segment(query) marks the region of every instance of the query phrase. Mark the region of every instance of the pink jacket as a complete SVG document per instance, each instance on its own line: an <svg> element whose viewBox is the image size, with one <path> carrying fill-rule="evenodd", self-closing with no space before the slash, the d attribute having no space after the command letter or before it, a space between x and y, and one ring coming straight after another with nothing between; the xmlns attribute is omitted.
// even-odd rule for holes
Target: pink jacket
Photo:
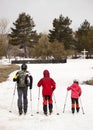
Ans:
<svg viewBox="0 0 93 130"><path fill-rule="evenodd" d="M67 88L68 91L71 90L71 98L79 98L80 95L81 97L82 91L80 87L77 83L73 83L70 87Z"/></svg>

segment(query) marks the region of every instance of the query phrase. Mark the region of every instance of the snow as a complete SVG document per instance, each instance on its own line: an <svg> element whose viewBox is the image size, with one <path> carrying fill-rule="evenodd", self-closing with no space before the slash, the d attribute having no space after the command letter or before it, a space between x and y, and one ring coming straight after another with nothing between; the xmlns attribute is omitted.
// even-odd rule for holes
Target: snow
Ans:
<svg viewBox="0 0 93 130"><path fill-rule="evenodd" d="M32 103L30 100L30 92L28 88L28 111L27 115L18 116L17 101L17 91L15 91L15 95L13 95L15 86L16 85L12 80L13 77L16 72L16 71L10 74L9 78L6 82L0 83L0 130L38 130L67 130L92 130L93 124L93 86L82 84L83 81L90 79L93 77L93 68L92 70L93 64L93 60L91 59L68 59L66 64L28 64L28 69L32 75L34 80L33 83L33 88L31 92L32 94ZM39 88L37 87L37 83L39 80L43 75L42 73L44 69L48 69L50 72L50 76L56 81L57 87L54 93L53 99L54 103L53 104L54 108L53 110L53 114L48 116L43 115L42 106L42 100L41 87L40 90L40 99L38 100L38 96ZM80 106L81 108L79 114L76 113L72 116L71 109L70 91L69 90L66 102L65 111L63 114L63 108L64 108L67 91L67 89L66 88L72 84L74 79L78 79L80 83L80 85L82 89L82 93ZM38 102L39 100L39 114L36 113L38 108ZM83 114L82 109L83 107L85 114ZM12 113L8 112L12 109ZM32 112L31 109L31 105L32 107ZM59 115L56 114L59 113ZM30 115L33 114L33 116ZM13 100L13 105L12 103Z"/></svg>

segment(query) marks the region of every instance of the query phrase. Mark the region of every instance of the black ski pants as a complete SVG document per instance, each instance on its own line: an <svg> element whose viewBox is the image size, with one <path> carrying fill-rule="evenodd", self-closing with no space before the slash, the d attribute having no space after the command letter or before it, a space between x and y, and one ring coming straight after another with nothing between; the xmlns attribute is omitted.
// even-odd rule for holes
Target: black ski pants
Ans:
<svg viewBox="0 0 93 130"><path fill-rule="evenodd" d="M25 113L27 110L28 105L28 101L27 97L28 87L23 87L25 88L17 88L18 96L18 103L17 101L19 112L22 112L22 109L23 109ZM22 108L22 107L23 107L24 108Z"/></svg>
<svg viewBox="0 0 93 130"><path fill-rule="evenodd" d="M75 107L78 113L80 108L79 105L79 103L78 98L71 98L71 101L72 105L70 106L72 106L71 110L72 108L72 113L76 112L75 111Z"/></svg>

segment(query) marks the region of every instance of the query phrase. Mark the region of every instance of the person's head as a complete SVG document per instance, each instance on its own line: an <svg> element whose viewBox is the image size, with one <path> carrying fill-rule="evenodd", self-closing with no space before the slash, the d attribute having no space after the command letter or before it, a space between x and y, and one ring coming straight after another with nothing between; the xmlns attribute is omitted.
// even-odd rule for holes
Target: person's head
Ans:
<svg viewBox="0 0 93 130"><path fill-rule="evenodd" d="M44 70L43 73L44 77L50 77L50 74L48 70Z"/></svg>
<svg viewBox="0 0 93 130"><path fill-rule="evenodd" d="M25 70L23 71L27 70L27 66L24 62L21 66L21 70Z"/></svg>
<svg viewBox="0 0 93 130"><path fill-rule="evenodd" d="M79 84L79 81L76 79L72 82L75 83Z"/></svg>

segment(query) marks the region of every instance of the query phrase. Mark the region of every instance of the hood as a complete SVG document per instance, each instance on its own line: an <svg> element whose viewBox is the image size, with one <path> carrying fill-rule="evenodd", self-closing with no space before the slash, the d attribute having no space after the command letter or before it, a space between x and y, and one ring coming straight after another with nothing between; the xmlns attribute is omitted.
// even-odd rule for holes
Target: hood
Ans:
<svg viewBox="0 0 93 130"><path fill-rule="evenodd" d="M79 84L75 83L73 84L73 88L78 89L78 85Z"/></svg>
<svg viewBox="0 0 93 130"><path fill-rule="evenodd" d="M50 77L50 74L48 70L44 70L43 74L45 78L46 77Z"/></svg>

